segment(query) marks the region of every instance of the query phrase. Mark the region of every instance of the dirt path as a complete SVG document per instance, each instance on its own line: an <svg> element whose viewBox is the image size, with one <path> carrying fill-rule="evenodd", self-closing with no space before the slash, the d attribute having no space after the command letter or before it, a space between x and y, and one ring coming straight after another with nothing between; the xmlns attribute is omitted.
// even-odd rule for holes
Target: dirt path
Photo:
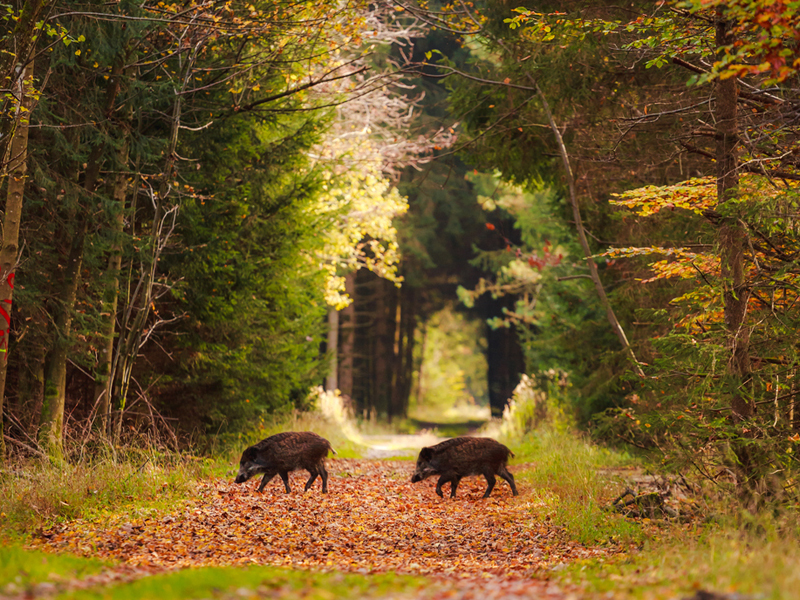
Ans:
<svg viewBox="0 0 800 600"><path fill-rule="evenodd" d="M457 499L440 499L434 494L435 477L414 486L409 482L414 463L397 461L331 460L329 494L321 495L318 482L306 495L301 492L306 473L292 473L292 494L286 494L276 477L261 494L256 493L257 479L240 486L222 479L202 483L194 504L176 515L137 519L119 515L107 523L75 522L44 531L36 544L53 549L120 561L127 567L149 571L203 565L266 564L319 571L390 572L435 576L449 582L443 589L432 589L426 597L483 598L564 597L563 592L546 581L553 569L577 559L602 556L606 550L585 547L570 540L562 529L531 517L531 510L539 501L537 495L520 480L520 496L514 498L505 482L499 482L489 500L480 500L486 483L477 477L463 480Z"/></svg>
<svg viewBox="0 0 800 600"><path fill-rule="evenodd" d="M367 447L365 459L382 459L394 457L408 457L415 458L422 447L434 445L442 441L446 438L429 433L411 434L373 435L361 435L360 443Z"/></svg>

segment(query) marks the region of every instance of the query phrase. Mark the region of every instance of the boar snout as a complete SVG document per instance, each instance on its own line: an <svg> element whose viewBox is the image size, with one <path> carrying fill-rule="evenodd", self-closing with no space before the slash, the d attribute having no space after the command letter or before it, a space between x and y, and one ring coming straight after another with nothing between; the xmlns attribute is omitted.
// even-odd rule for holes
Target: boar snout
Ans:
<svg viewBox="0 0 800 600"><path fill-rule="evenodd" d="M412 483L416 483L423 480L422 474L416 473L412 476L411 481Z"/></svg>
<svg viewBox="0 0 800 600"><path fill-rule="evenodd" d="M247 469L243 466L241 466L234 481L237 485L245 482L249 479L251 475L249 474Z"/></svg>

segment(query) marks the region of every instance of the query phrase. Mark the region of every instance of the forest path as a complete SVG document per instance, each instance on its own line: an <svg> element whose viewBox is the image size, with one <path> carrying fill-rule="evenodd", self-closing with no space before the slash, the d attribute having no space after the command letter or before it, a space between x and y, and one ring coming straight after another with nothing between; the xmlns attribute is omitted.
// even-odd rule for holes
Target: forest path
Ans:
<svg viewBox="0 0 800 600"><path fill-rule="evenodd" d="M127 568L142 569L147 572L203 565L271 565L316 571L387 572L432 576L439 582L420 598L564 598L566 593L546 581L551 571L575 560L604 556L609 549L586 547L571 540L562 528L534 518L530 511L543 500L519 478L520 495L514 498L505 482L499 482L488 500L481 499L486 483L481 477L464 479L456 499L441 499L434 493L435 477L413 486L410 481L413 465L410 461L389 461L334 459L329 461L329 494L321 495L319 480L309 492L302 493L306 472L291 474L292 493L287 495L277 477L258 495L258 477L240 486L219 478L200 484L197 499L174 515L134 518L130 515L117 515L98 521L75 521L40 532L36 546L119 561Z"/></svg>
<svg viewBox="0 0 800 600"><path fill-rule="evenodd" d="M422 447L434 445L447 438L427 432L413 434L362 435L359 443L366 446L365 459L383 459L395 457L407 457L416 459L417 454Z"/></svg>
<svg viewBox="0 0 800 600"><path fill-rule="evenodd" d="M459 421L437 422L425 420L413 419L408 420L418 429L416 433L408 434L360 435L358 442L367 447L364 457L368 459L400 457L408 457L415 458L422 447L434 445L449 438L464 435L473 435L484 426L484 436L497 437L496 431L486 430L487 419L472 419L466 417Z"/></svg>

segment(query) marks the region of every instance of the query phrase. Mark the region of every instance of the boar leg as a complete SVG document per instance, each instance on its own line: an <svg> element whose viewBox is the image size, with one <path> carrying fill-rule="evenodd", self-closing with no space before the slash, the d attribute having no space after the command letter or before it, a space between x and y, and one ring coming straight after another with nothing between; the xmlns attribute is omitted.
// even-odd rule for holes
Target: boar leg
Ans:
<svg viewBox="0 0 800 600"><path fill-rule="evenodd" d="M492 472L488 470L484 472L484 477L486 478L488 486L483 496L484 499L489 497L494 486L496 482L496 478Z"/></svg>
<svg viewBox="0 0 800 600"><path fill-rule="evenodd" d="M291 489L289 483L288 472L286 471L282 471L278 473L283 481L286 491L286 493L291 493Z"/></svg>
<svg viewBox="0 0 800 600"><path fill-rule="evenodd" d="M304 487L304 492L308 491L319 474L316 468L312 466L312 467L308 468L308 473L309 471L310 476Z"/></svg>
<svg viewBox="0 0 800 600"><path fill-rule="evenodd" d="M508 482L512 490L514 496L517 496L518 494L513 475L504 467L498 472L499 476Z"/></svg>
<svg viewBox="0 0 800 600"><path fill-rule="evenodd" d="M264 475L258 488L257 492L261 493L267 484L277 473L273 471L267 471Z"/></svg>
<svg viewBox="0 0 800 600"><path fill-rule="evenodd" d="M323 463L320 463L317 467L322 480L322 493L327 493L327 489L328 473Z"/></svg>
<svg viewBox="0 0 800 600"><path fill-rule="evenodd" d="M443 494L442 487L446 482L452 482L455 476L451 473L442 474L437 482L436 489L436 494L443 498ZM452 492L452 486L451 489Z"/></svg>
<svg viewBox="0 0 800 600"><path fill-rule="evenodd" d="M451 483L451 488L450 497L455 499L456 495L456 490L460 482L460 477L456 476L452 478Z"/></svg>

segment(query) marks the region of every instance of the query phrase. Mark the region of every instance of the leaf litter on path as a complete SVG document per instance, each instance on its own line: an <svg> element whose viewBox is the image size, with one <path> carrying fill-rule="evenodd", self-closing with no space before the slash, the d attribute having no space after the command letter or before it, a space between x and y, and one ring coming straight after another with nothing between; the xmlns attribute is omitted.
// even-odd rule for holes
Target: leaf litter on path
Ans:
<svg viewBox="0 0 800 600"><path fill-rule="evenodd" d="M174 515L138 518L118 514L102 521L76 521L43 530L34 545L117 561L146 572L196 566L261 564L312 570L368 573L389 572L445 578L452 584L425 597L461 600L528 597L535 587L537 597L564 597L544 580L552 568L581 559L599 558L616 551L612 548L585 546L569 539L564 529L534 516L538 496L520 486L520 495L514 498L505 482L499 481L489 499L483 500L484 478L463 479L456 499L435 496L435 477L418 484L410 484L413 465L405 461L330 460L329 494L321 495L319 481L306 493L301 492L307 473L291 473L292 494L286 494L278 477L260 494L256 493L259 477L241 486L222 479L200 482L197 499Z"/></svg>

